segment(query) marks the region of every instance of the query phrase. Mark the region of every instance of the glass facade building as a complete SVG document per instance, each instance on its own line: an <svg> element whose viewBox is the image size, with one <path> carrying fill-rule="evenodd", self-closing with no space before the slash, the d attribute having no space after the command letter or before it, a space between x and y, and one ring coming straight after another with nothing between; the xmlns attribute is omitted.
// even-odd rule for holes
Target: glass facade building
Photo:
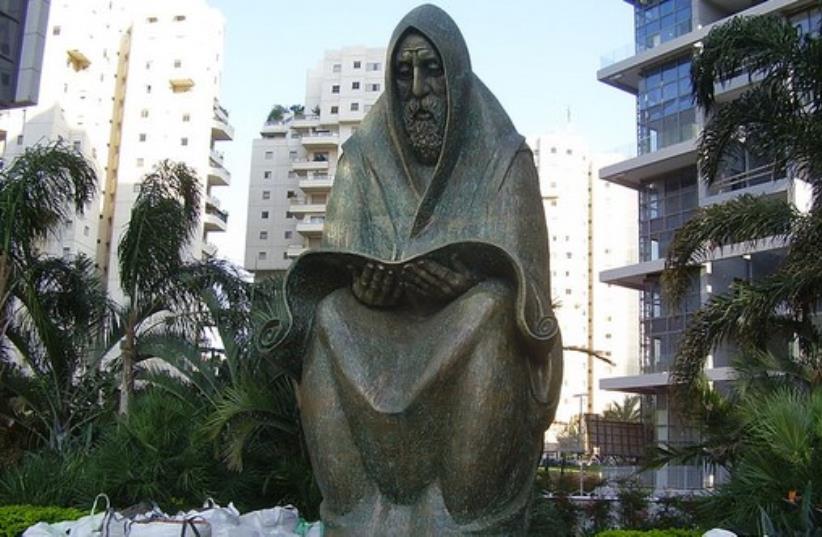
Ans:
<svg viewBox="0 0 822 537"><path fill-rule="evenodd" d="M15 93L23 35L23 28L27 2L23 0L2 0L0 4L0 103L12 103L15 99Z"/></svg>
<svg viewBox="0 0 822 537"><path fill-rule="evenodd" d="M643 73L639 83L637 98L637 118L638 150L640 154L652 152L667 146L694 138L697 131L695 106L692 98L690 74L691 62L689 56L649 69Z"/></svg>
<svg viewBox="0 0 822 537"><path fill-rule="evenodd" d="M668 246L676 230L691 218L698 206L697 171L695 165L677 171L655 180L643 183L639 193L639 261L644 262L662 258L667 254Z"/></svg>
<svg viewBox="0 0 822 537"><path fill-rule="evenodd" d="M692 28L692 15L691 0L652 0L645 2L636 2L635 7L635 44L637 53L655 47L660 44L690 32Z"/></svg>

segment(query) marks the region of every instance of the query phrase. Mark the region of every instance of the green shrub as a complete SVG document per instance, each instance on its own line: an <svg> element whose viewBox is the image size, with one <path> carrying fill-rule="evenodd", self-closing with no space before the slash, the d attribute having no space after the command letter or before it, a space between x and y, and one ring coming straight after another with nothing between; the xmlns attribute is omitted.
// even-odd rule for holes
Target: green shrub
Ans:
<svg viewBox="0 0 822 537"><path fill-rule="evenodd" d="M29 527L39 522L54 523L69 520L75 520L84 516L85 512L72 508L48 507L25 505L0 506L0 537L18 537Z"/></svg>
<svg viewBox="0 0 822 537"><path fill-rule="evenodd" d="M546 498L539 492L535 494L531 508L529 520L529 535L534 537L548 535L556 537L574 537L576 533L578 508L564 496L553 498Z"/></svg>
<svg viewBox="0 0 822 537"><path fill-rule="evenodd" d="M642 530L608 530L603 532L597 533L595 537L701 537L704 533L699 530L694 530L674 528L675 529L656 529L644 531Z"/></svg>

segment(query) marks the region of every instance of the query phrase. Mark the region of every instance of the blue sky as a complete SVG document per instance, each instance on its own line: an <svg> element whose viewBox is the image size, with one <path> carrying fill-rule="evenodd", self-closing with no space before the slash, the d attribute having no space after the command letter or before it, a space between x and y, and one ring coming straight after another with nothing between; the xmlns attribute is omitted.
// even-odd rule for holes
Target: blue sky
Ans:
<svg viewBox="0 0 822 537"><path fill-rule="evenodd" d="M633 38L632 6L621 0L517 0L504 2L488 0L446 0L434 2L448 12L459 25L468 44L474 70L498 98L523 136L531 136L560 129L566 124L569 109L575 131L587 139L594 151L609 151L628 146L635 141L635 100L630 95L595 81L601 57L626 46ZM355 45L385 46L398 20L420 2L401 0L304 0L299 2L275 0L207 0L227 18L221 101L229 111L235 131L235 141L220 144L226 155L226 165L232 173L232 185L215 191L230 214L227 233L213 236L222 256L242 265L246 219L246 206L251 146L272 104L303 103L306 70L321 59L325 50Z"/></svg>

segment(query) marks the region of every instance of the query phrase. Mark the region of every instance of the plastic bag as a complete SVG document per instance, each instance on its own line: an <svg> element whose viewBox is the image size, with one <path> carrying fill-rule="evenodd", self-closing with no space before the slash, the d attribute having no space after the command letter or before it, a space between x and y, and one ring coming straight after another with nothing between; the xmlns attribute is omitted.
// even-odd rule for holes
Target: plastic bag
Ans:
<svg viewBox="0 0 822 537"><path fill-rule="evenodd" d="M169 518L160 518L154 519L133 521L127 525L126 534L127 537L212 537L210 524L207 521L194 518L171 517Z"/></svg>
<svg viewBox="0 0 822 537"><path fill-rule="evenodd" d="M295 507L289 505L285 507L278 507L250 512L245 514L240 517L242 527L254 530L262 537L299 537L295 530L300 521L299 512Z"/></svg>

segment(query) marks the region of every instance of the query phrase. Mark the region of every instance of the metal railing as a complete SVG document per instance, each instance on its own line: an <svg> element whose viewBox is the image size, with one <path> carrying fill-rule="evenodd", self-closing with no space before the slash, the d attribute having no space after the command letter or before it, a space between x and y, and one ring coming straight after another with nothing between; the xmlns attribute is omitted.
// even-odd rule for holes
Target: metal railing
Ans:
<svg viewBox="0 0 822 537"><path fill-rule="evenodd" d="M755 168L730 176L719 178L712 183L708 188L708 195L714 195L739 190L766 183L784 179L785 175L781 173L778 174L773 163Z"/></svg>
<svg viewBox="0 0 822 537"><path fill-rule="evenodd" d="M224 223L228 224L227 223L228 217L228 213L219 209L215 208L209 208L206 210L206 214L215 216Z"/></svg>

